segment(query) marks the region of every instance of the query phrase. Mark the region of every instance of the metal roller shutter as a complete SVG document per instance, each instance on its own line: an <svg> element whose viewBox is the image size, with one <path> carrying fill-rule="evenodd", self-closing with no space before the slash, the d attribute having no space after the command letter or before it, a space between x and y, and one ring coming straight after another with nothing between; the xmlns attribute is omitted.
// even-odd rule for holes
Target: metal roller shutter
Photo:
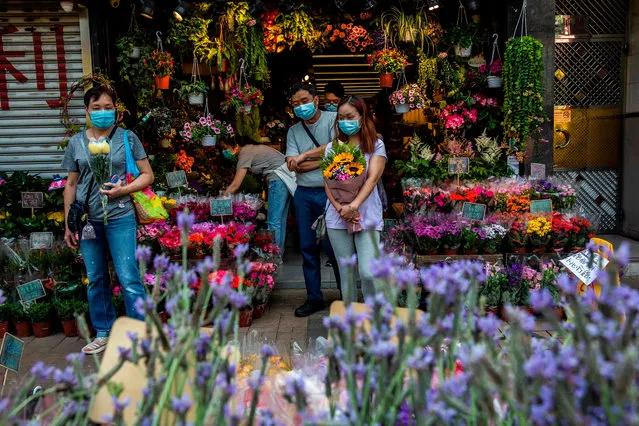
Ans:
<svg viewBox="0 0 639 426"><path fill-rule="evenodd" d="M90 57L90 43L88 39L88 24L85 10L75 10L69 14L61 10L59 2L10 2L0 5L0 41L0 171L10 172L23 170L47 176L59 171L63 153L57 144L64 139L65 130L60 120L59 98L66 95L72 83L91 70ZM69 106L70 116L83 125L86 119L81 97L75 95Z"/></svg>

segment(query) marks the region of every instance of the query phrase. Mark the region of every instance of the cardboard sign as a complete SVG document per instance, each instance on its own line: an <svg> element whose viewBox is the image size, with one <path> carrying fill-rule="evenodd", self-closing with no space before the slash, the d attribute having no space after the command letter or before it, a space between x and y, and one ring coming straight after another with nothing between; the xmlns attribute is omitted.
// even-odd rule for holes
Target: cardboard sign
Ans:
<svg viewBox="0 0 639 426"><path fill-rule="evenodd" d="M484 204L472 203L468 202L464 202L463 206L462 215L463 218L480 221L483 221L485 217L487 206Z"/></svg>
<svg viewBox="0 0 639 426"><path fill-rule="evenodd" d="M567 269L588 286L592 284L595 280L600 271L606 267L609 261L597 253L591 253L585 250L559 261L567 268Z"/></svg>
<svg viewBox="0 0 639 426"><path fill-rule="evenodd" d="M542 200L531 200L530 205L530 212L534 214L547 213L552 215L552 200L548 199L544 199Z"/></svg>
<svg viewBox="0 0 639 426"><path fill-rule="evenodd" d="M24 302L32 301L46 296L45 290L41 280L35 280L16 287L21 300Z"/></svg>
<svg viewBox="0 0 639 426"><path fill-rule="evenodd" d="M183 170L178 170L180 171L170 172L166 174L167 184L169 188L185 187L188 183L185 171Z"/></svg>
<svg viewBox="0 0 639 426"><path fill-rule="evenodd" d="M0 348L0 365L8 369L18 373L24 348L24 342L16 337L6 332L2 341L2 345Z"/></svg>
<svg viewBox="0 0 639 426"><path fill-rule="evenodd" d="M233 214L232 201L230 197L225 199L212 199L210 203L211 216L229 216Z"/></svg>
<svg viewBox="0 0 639 426"><path fill-rule="evenodd" d="M509 156L507 159L507 163L511 170L513 175L519 175L519 163L516 157L514 156Z"/></svg>
<svg viewBox="0 0 639 426"><path fill-rule="evenodd" d="M545 164L537 163L531 163L531 170L530 174L531 178L536 179L546 179L546 168Z"/></svg>
<svg viewBox="0 0 639 426"><path fill-rule="evenodd" d="M449 174L461 174L468 173L469 169L469 157L449 157L448 170Z"/></svg>
<svg viewBox="0 0 639 426"><path fill-rule="evenodd" d="M43 208L44 197L42 192L21 192L22 203L22 207L25 208L39 209Z"/></svg>
<svg viewBox="0 0 639 426"><path fill-rule="evenodd" d="M397 225L397 220L393 219L384 219L384 231L386 232L396 227Z"/></svg>
<svg viewBox="0 0 639 426"><path fill-rule="evenodd" d="M30 234L30 249L52 249L53 245L53 233L49 232L35 232Z"/></svg>

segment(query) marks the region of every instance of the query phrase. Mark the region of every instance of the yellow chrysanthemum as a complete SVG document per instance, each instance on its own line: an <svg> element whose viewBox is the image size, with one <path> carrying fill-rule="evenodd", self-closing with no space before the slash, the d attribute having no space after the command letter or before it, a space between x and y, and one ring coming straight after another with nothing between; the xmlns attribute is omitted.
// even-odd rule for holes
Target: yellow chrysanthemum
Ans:
<svg viewBox="0 0 639 426"><path fill-rule="evenodd" d="M60 223L64 222L64 213L62 212L51 212L47 214L47 219L51 221L56 221L54 222Z"/></svg>
<svg viewBox="0 0 639 426"><path fill-rule="evenodd" d="M362 174L364 170L364 168L361 164L357 163L350 163L348 166L348 173L352 176L358 176Z"/></svg>
<svg viewBox="0 0 639 426"><path fill-rule="evenodd" d="M334 158L333 162L336 163L351 163L354 159L353 155L349 153L341 153L337 155Z"/></svg>
<svg viewBox="0 0 639 426"><path fill-rule="evenodd" d="M0 211L0 219L6 219L7 217L8 216L4 213L6 212Z"/></svg>

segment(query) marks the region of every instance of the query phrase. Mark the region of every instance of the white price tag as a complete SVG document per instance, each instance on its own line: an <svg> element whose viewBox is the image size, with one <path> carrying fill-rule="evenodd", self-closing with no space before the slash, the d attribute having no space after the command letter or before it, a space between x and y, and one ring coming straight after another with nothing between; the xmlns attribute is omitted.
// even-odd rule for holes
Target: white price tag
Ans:
<svg viewBox="0 0 639 426"><path fill-rule="evenodd" d="M567 269L588 286L594 282L599 272L605 268L609 262L609 260L602 257L601 255L584 250L560 261Z"/></svg>

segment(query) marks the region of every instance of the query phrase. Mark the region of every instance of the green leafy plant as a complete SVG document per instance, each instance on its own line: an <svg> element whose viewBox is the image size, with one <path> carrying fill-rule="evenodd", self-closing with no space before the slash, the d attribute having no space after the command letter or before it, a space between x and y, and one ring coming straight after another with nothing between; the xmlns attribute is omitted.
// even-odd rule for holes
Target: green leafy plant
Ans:
<svg viewBox="0 0 639 426"><path fill-rule="evenodd" d="M186 99L192 94L196 94L201 93L205 94L207 91L207 86L204 81L200 80L201 81L179 81L176 88L173 90L179 94L180 99Z"/></svg>
<svg viewBox="0 0 639 426"><path fill-rule="evenodd" d="M503 124L506 140L518 153L518 158L522 163L526 150L526 145L528 138L539 139L541 127L545 121L543 96L544 92L543 80L544 76L544 65L542 60L543 44L530 36L510 38L506 45L503 73L504 85L504 101L503 110L505 114Z"/></svg>
<svg viewBox="0 0 639 426"><path fill-rule="evenodd" d="M20 302L12 302L10 303L6 303L9 307L9 311L13 322L25 322L29 320L29 315Z"/></svg>
<svg viewBox="0 0 639 426"><path fill-rule="evenodd" d="M6 322L11 320L12 318L11 304L7 303L2 303L4 304L0 304L0 322Z"/></svg>
<svg viewBox="0 0 639 426"><path fill-rule="evenodd" d="M486 280L479 288L479 296L485 298L484 303L487 308L498 308L502 303L502 291L507 286L508 282L506 275L497 268L493 266Z"/></svg>
<svg viewBox="0 0 639 426"><path fill-rule="evenodd" d="M476 39L478 28L476 24L468 24L466 25L457 25L450 30L446 35L444 39L452 45L456 45L465 48L471 47L474 43Z"/></svg>
<svg viewBox="0 0 639 426"><path fill-rule="evenodd" d="M83 314L82 310L83 306L86 302L70 299L65 300L59 300L54 303L55 310L59 320L62 321L69 321L74 319L76 314Z"/></svg>
<svg viewBox="0 0 639 426"><path fill-rule="evenodd" d="M259 131L260 121L260 112L258 108L253 108L250 113L240 113L235 115L236 121L236 128L238 136L246 137L256 142L260 142L261 138L261 135Z"/></svg>
<svg viewBox="0 0 639 426"><path fill-rule="evenodd" d="M51 320L52 315L53 311L53 307L51 302L46 302L42 302L34 303L29 307L27 311L27 315L32 323L46 322Z"/></svg>
<svg viewBox="0 0 639 426"><path fill-rule="evenodd" d="M297 42L311 46L314 44L315 28L313 19L304 5L300 5L294 9L291 13L278 13L275 24L280 27L285 38L289 46L294 46Z"/></svg>
<svg viewBox="0 0 639 426"><path fill-rule="evenodd" d="M166 107L161 107L152 111L151 116L149 121L151 122L151 128L154 134L159 138L163 138L168 136L171 132L171 111Z"/></svg>
<svg viewBox="0 0 639 426"><path fill-rule="evenodd" d="M393 46L397 46L400 41L411 43L419 47L422 51L434 48L433 42L429 36L428 18L425 6L418 6L414 14L408 14L401 8L393 6L381 15L381 26L386 36Z"/></svg>
<svg viewBox="0 0 639 426"><path fill-rule="evenodd" d="M426 88L429 84L434 87L437 79L437 59L428 57L424 52L420 51L418 54L418 84L422 87Z"/></svg>

